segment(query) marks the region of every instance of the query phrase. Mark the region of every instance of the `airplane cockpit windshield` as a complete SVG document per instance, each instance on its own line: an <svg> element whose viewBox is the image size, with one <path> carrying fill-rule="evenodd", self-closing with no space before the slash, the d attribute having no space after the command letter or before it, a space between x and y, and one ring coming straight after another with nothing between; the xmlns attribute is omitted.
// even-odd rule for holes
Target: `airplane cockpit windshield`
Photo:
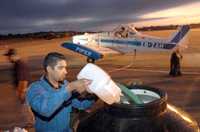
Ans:
<svg viewBox="0 0 200 132"><path fill-rule="evenodd" d="M115 29L114 30L114 36L120 38L128 38L136 35L137 33L137 31L135 30L136 29L129 26L120 26Z"/></svg>

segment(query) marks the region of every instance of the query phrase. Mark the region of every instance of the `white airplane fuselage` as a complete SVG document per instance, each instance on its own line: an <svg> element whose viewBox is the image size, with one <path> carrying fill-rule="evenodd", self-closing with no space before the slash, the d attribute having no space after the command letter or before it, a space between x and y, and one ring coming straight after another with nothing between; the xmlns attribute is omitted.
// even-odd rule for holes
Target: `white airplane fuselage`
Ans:
<svg viewBox="0 0 200 132"><path fill-rule="evenodd" d="M165 51L175 47L176 46L175 43L171 43L164 39L160 39L147 36L141 35L140 36L136 35L132 37L121 38L117 37L110 33L98 33L94 34L89 34L81 35L77 35L73 37L73 43L84 45L100 46L109 48L125 53L133 52L135 50L146 50L161 51L159 50Z"/></svg>
<svg viewBox="0 0 200 132"><path fill-rule="evenodd" d="M94 61L99 59L103 57L104 54L121 53L129 53L139 51L171 51L177 48L183 47L183 43L182 42L188 33L190 29L191 28L187 25L182 25L184 26L179 27L177 31L169 38L163 39L151 36L145 35L137 31L133 28L128 26L122 26L118 28L112 32L94 33L89 34L87 33L83 35L77 35L73 36L73 42L66 42L62 44L63 47L71 50L78 53L86 56Z"/></svg>

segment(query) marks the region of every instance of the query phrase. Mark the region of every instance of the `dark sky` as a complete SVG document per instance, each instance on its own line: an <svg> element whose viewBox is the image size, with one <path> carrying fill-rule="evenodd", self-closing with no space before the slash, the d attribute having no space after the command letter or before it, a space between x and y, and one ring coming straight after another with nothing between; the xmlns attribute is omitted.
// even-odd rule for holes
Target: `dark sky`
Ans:
<svg viewBox="0 0 200 132"><path fill-rule="evenodd" d="M100 29L107 26L112 25L123 23L128 23L143 20L138 17L146 13L162 10L198 1L200 0L0 0L0 33L22 33L44 31L48 31L52 30L56 31L71 30L75 30L79 31Z"/></svg>

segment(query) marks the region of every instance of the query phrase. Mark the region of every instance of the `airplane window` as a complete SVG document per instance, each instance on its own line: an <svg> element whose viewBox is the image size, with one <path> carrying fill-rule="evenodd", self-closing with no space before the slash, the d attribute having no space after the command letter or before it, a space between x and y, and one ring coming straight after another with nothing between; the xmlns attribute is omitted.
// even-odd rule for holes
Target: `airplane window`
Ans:
<svg viewBox="0 0 200 132"><path fill-rule="evenodd" d="M138 33L137 32L134 27L126 26L121 26L117 28L114 30L114 36L120 38L126 38L134 36Z"/></svg>

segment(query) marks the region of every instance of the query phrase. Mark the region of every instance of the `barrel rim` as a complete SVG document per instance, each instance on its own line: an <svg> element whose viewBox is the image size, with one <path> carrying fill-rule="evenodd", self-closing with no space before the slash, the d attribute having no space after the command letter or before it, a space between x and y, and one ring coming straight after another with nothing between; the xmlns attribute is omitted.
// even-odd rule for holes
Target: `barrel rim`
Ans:
<svg viewBox="0 0 200 132"><path fill-rule="evenodd" d="M167 93L164 91L158 88L153 87L144 85L131 85L126 87L133 89L141 89L148 90L154 92L160 96L160 98L145 104L123 104L115 103L106 107L105 110L107 112L110 114L118 116L120 115L123 117L138 117L136 116L142 117L146 117L159 115L163 113L166 110L167 106Z"/></svg>

